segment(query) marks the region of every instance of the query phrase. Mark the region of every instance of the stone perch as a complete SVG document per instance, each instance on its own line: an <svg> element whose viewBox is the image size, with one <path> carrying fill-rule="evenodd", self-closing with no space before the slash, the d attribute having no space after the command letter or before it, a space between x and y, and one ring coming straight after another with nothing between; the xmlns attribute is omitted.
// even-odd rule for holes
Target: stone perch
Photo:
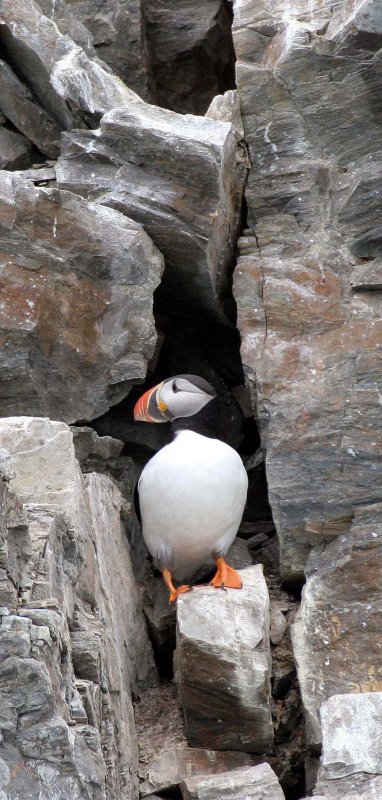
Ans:
<svg viewBox="0 0 382 800"><path fill-rule="evenodd" d="M271 662L269 640L269 597L261 565L240 570L244 589L221 591L210 587L200 588L179 598L177 613L177 644L175 656L175 672L191 746L220 750L241 750L245 752L268 752L273 739L270 703L270 678Z"/></svg>

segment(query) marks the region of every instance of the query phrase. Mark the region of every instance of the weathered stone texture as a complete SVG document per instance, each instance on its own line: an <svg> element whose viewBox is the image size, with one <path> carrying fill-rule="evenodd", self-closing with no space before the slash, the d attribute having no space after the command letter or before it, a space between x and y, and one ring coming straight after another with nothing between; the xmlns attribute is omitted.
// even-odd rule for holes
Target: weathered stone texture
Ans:
<svg viewBox="0 0 382 800"><path fill-rule="evenodd" d="M92 34L92 41L98 54L126 84L130 88L137 93L145 100L149 101L153 99L153 90L150 72L150 59L145 38L145 26L144 5L141 0L66 0L67 5L75 16L80 20Z"/></svg>
<svg viewBox="0 0 382 800"><path fill-rule="evenodd" d="M321 718L323 737L323 748L317 786L317 793L333 800L378 800L382 788L381 731L380 721L382 696L381 692L366 692L358 694L348 694L334 695L321 706Z"/></svg>
<svg viewBox="0 0 382 800"><path fill-rule="evenodd" d="M177 644L175 656L175 671L190 745L218 750L241 750L245 752L268 752L273 740L270 703L269 597L260 565L240 570L244 587L240 592L234 590L218 591L211 587L199 588L179 598L177 610Z"/></svg>
<svg viewBox="0 0 382 800"><path fill-rule="evenodd" d="M231 19L230 6L223 0L145 0L146 35L151 58L153 76L155 84L157 105L182 113L203 114L214 96L225 90L234 86L234 56L231 33Z"/></svg>
<svg viewBox="0 0 382 800"><path fill-rule="evenodd" d="M379 235L367 233L380 224L380 92L379 50L382 40L382 20L377 3L295 3L235 0L234 39L237 57L237 80L246 139L252 165L247 184L248 228L239 243L241 254L235 276L235 291L242 342L242 357L267 452L267 467L271 505L281 542L281 570L286 580L301 579L311 545L350 529L354 506L379 500L381 479L379 405L381 321L380 295L372 280L366 291L358 292L351 277L369 240L377 243Z"/></svg>
<svg viewBox="0 0 382 800"><path fill-rule="evenodd" d="M2 56L5 60L17 65L18 71L34 94L37 101L54 120L60 129L68 130L76 124L94 126L102 115L108 110L131 101L136 95L106 69L100 60L91 57L67 35L62 35L53 20L44 15L39 5L31 0L2 0L0 8L0 42L2 46Z"/></svg>
<svg viewBox="0 0 382 800"><path fill-rule="evenodd" d="M223 797L227 800L267 800L284 800L284 794L275 774L269 765L265 763L255 767L239 769L216 776L204 776L185 779L181 786L183 800L219 800Z"/></svg>
<svg viewBox="0 0 382 800"><path fill-rule="evenodd" d="M319 747L321 740L319 712L323 702L334 694L338 695L353 692L380 692L382 688L382 651L379 633L382 608L381 586L382 578L382 544L381 504L357 509L350 531L325 547L317 547L312 552L307 565L307 582L303 592L302 603L298 618L292 628L292 637L306 719L308 744L312 747Z"/></svg>
<svg viewBox="0 0 382 800"><path fill-rule="evenodd" d="M159 282L164 260L141 227L118 212L86 201L68 192L44 188L36 188L22 177L3 172L0 178L1 209L0 238L2 252L1 357L0 411L4 415L15 413L44 414L70 422L92 418L107 410L112 403L125 396L133 382L144 380L148 360L154 349L156 337L152 314L152 294Z"/></svg>
<svg viewBox="0 0 382 800"><path fill-rule="evenodd" d="M183 116L139 102L105 114L97 131L73 131L63 137L63 154L58 163L57 178L60 186L119 210L141 223L166 258L166 270L161 291L166 297L166 308L197 316L201 308L219 312L218 299L226 287L238 226L246 168L243 152L236 141L234 128L230 124L199 117Z"/></svg>
<svg viewBox="0 0 382 800"><path fill-rule="evenodd" d="M2 507L0 549L0 673L2 742L0 748L4 797L15 798L28 787L28 799L45 797L99 800L134 800L138 757L131 693L156 678L131 566L128 543L120 515L122 499L114 483L106 476L90 475L82 478L75 456L71 432L65 424L44 419L19 417L1 420L1 438L13 457L16 475L10 482L11 490L2 481L4 501Z"/></svg>

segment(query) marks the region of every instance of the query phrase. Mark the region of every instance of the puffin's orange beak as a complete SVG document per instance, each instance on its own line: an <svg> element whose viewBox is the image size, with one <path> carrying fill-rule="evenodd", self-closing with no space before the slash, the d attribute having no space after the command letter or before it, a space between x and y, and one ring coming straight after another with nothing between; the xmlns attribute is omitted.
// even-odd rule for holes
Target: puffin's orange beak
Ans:
<svg viewBox="0 0 382 800"><path fill-rule="evenodd" d="M162 383L161 383L146 391L146 392L139 398L134 407L134 420L144 422L160 423L168 421L163 412L167 412L167 405L162 401L161 401L159 396Z"/></svg>

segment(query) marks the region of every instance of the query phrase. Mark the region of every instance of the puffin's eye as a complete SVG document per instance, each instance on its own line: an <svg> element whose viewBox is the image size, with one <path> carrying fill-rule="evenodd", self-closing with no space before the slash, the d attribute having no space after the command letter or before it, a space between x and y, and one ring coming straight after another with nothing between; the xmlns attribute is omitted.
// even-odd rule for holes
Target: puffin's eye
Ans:
<svg viewBox="0 0 382 800"><path fill-rule="evenodd" d="M178 391L179 391L179 390L175 381L173 381L172 386L172 390L174 393Z"/></svg>

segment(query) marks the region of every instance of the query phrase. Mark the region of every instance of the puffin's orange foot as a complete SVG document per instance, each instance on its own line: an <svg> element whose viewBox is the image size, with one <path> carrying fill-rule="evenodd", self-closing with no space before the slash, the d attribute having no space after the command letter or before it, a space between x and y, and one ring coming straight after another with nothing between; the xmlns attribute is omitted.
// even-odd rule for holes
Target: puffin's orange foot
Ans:
<svg viewBox="0 0 382 800"><path fill-rule="evenodd" d="M220 557L216 559L217 571L213 579L211 580L209 585L213 586L216 588L231 588L242 589L242 581L240 575L231 567L226 563L224 558Z"/></svg>
<svg viewBox="0 0 382 800"><path fill-rule="evenodd" d="M187 585L182 585L181 587L175 588L170 592L169 601L171 603L175 602L180 594L186 593L190 591L191 591L191 587Z"/></svg>

